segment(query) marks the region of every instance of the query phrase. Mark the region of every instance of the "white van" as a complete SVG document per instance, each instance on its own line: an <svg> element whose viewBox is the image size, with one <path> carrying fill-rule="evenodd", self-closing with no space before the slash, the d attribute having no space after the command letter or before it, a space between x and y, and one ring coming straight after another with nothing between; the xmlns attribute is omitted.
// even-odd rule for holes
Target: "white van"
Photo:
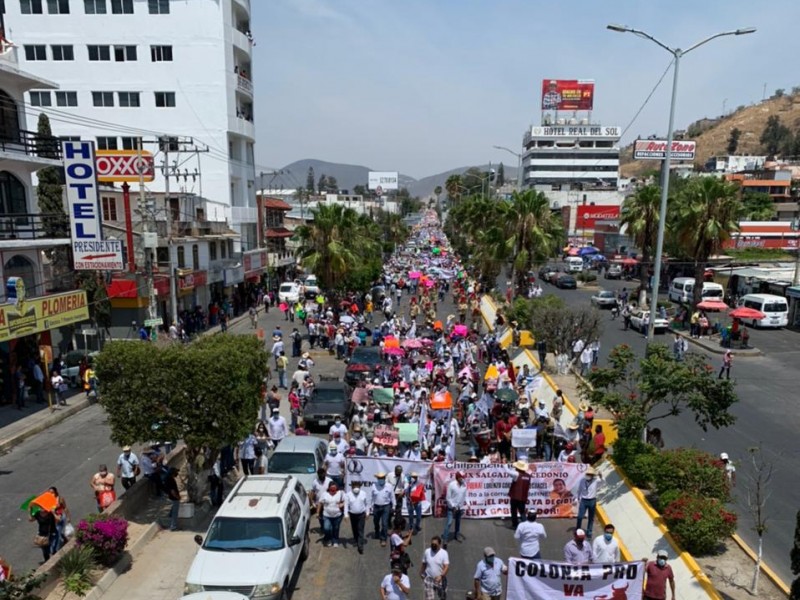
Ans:
<svg viewBox="0 0 800 600"><path fill-rule="evenodd" d="M788 304L786 298L780 296L768 294L747 294L738 301L738 306L756 309L765 314L765 318L759 320L755 319L751 321L752 326L781 328L788 325Z"/></svg>
<svg viewBox="0 0 800 600"><path fill-rule="evenodd" d="M668 296L670 301L678 303L687 304L693 301L695 278L691 277L678 277L673 280L669 288ZM701 294L703 299L708 299L713 298L722 301L724 298L724 289L722 285L712 282L703 282L702 292Z"/></svg>
<svg viewBox="0 0 800 600"><path fill-rule="evenodd" d="M583 258L575 256L567 257L566 261L569 272L581 272L584 267L584 263Z"/></svg>

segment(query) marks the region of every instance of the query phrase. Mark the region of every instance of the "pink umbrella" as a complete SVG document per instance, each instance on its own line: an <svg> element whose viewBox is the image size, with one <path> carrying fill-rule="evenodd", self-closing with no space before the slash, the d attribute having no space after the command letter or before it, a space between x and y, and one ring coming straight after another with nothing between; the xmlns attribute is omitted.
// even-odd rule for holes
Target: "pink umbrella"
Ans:
<svg viewBox="0 0 800 600"><path fill-rule="evenodd" d="M405 351L403 349L396 347L389 347L391 348L386 348L384 349L384 353L388 355L399 356L405 355Z"/></svg>
<svg viewBox="0 0 800 600"><path fill-rule="evenodd" d="M454 326L454 334L460 336L465 336L468 334L468 330L467 326L462 324L459 324Z"/></svg>
<svg viewBox="0 0 800 600"><path fill-rule="evenodd" d="M722 311L729 310L730 307L724 302L720 300L714 299L708 299L704 300L697 304L697 308L703 310L718 311Z"/></svg>
<svg viewBox="0 0 800 600"><path fill-rule="evenodd" d="M422 342L423 346L433 346L435 341L428 338L422 338Z"/></svg>
<svg viewBox="0 0 800 600"><path fill-rule="evenodd" d="M573 247L568 250L567 253L570 256L575 256L579 254L579 248Z"/></svg>
<svg viewBox="0 0 800 600"><path fill-rule="evenodd" d="M435 285L434 281L430 279L426 279L424 285L425 283L425 287L429 288L434 286Z"/></svg>
<svg viewBox="0 0 800 600"><path fill-rule="evenodd" d="M407 349L419 349L423 347L423 342L416 338L408 339L403 341L401 345Z"/></svg>
<svg viewBox="0 0 800 600"><path fill-rule="evenodd" d="M421 276L422 275L420 271L410 271L409 274L409 278L412 279L419 279Z"/></svg>

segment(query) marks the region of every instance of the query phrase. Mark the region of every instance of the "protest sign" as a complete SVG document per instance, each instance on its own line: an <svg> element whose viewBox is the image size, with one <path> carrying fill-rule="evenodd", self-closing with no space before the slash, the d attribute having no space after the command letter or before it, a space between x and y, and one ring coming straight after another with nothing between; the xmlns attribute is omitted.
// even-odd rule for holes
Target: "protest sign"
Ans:
<svg viewBox="0 0 800 600"><path fill-rule="evenodd" d="M524 429L514 428L512 431L512 446L515 448L535 448L536 446L537 429Z"/></svg>
<svg viewBox="0 0 800 600"><path fill-rule="evenodd" d="M399 445L399 431L393 427L383 425L379 425L374 428L374 443L389 446L395 447Z"/></svg>
<svg viewBox="0 0 800 600"><path fill-rule="evenodd" d="M507 600L527 600L534 598L541 600L561 600L567 597L575 597L614 600L641 600L643 595L644 571L644 562L574 565L550 561L509 558Z"/></svg>

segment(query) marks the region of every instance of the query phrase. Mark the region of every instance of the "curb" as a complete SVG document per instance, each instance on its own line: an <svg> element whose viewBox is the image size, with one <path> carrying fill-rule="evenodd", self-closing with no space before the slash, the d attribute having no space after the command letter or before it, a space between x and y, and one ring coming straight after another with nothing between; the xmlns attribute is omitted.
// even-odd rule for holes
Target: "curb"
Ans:
<svg viewBox="0 0 800 600"><path fill-rule="evenodd" d="M768 578L788 596L790 595L791 591L790 587L762 560L760 565L760 569ZM755 563L757 563L758 559L756 554L750 547L738 534L735 533L731 536L734 541L748 556Z"/></svg>
<svg viewBox="0 0 800 600"><path fill-rule="evenodd" d="M48 417L44 418L34 425L15 434L8 438L0 440L0 454L5 453L27 439L65 420L69 417L89 407L95 403L92 399L85 398L58 411L53 411Z"/></svg>
<svg viewBox="0 0 800 600"><path fill-rule="evenodd" d="M698 341L681 331L670 329L669 332L679 335L695 346L713 354L723 355L728 349L720 347L717 345L707 345L699 343ZM757 348L749 348L745 350L740 349L737 351L734 349L730 349L733 356L744 358L760 356L764 355L763 351Z"/></svg>

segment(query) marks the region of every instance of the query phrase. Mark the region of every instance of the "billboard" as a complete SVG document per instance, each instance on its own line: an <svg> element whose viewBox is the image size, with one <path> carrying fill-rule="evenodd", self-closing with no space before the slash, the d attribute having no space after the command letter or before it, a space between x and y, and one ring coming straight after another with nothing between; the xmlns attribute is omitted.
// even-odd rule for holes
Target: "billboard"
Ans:
<svg viewBox="0 0 800 600"><path fill-rule="evenodd" d="M594 229L598 221L611 221L619 219L620 215L620 206L615 206L582 205L577 207L577 212L576 229Z"/></svg>
<svg viewBox="0 0 800 600"><path fill-rule="evenodd" d="M578 80L546 79L542 82L542 110L584 110L589 111L593 109L594 80Z"/></svg>
<svg viewBox="0 0 800 600"><path fill-rule="evenodd" d="M398 172L369 172L368 177L368 189L377 191L379 194L386 190L399 190L399 181Z"/></svg>
<svg viewBox="0 0 800 600"><path fill-rule="evenodd" d="M31 334L46 331L51 329L84 321L89 319L88 302L85 290L79 290L37 298L27 298L23 278L10 278L8 284L14 287L13 302L0 306L0 342L4 342Z"/></svg>
<svg viewBox="0 0 800 600"><path fill-rule="evenodd" d="M667 141L654 139L641 140L635 140L633 151L633 158L640 160L664 160L666 157ZM696 142L691 140L675 140L672 142L671 155L671 160L694 160L696 151Z"/></svg>
<svg viewBox="0 0 800 600"><path fill-rule="evenodd" d="M150 152L143 151L140 159L138 151L130 150L98 150L96 160L98 182L140 182L140 172L145 183L154 181L155 171L154 158Z"/></svg>
<svg viewBox="0 0 800 600"><path fill-rule="evenodd" d="M97 175L94 142L88 141L63 141L62 145L65 177L65 181L74 264L75 270L125 270L121 240L103 240L102 225L99 204Z"/></svg>

